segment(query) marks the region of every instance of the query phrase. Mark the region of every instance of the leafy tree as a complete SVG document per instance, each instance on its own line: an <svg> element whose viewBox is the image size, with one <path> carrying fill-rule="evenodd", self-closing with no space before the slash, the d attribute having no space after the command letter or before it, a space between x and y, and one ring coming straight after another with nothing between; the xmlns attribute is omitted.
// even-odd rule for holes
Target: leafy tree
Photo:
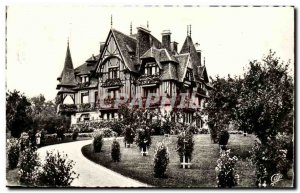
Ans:
<svg viewBox="0 0 300 193"><path fill-rule="evenodd" d="M214 143L218 142L219 135L221 131L227 129L230 122L234 120L235 114L234 110L238 103L239 91L240 93L242 80L238 77L233 77L233 78L228 75L228 78L220 78L218 75L215 79L211 79L211 83L214 89L210 93L210 98L207 102L205 109L205 111L209 118L208 124L210 128L211 139Z"/></svg>
<svg viewBox="0 0 300 193"><path fill-rule="evenodd" d="M41 94L39 96L33 97L30 100L32 105L31 107L32 109L31 116L33 120L33 124L32 126L34 131L41 130L47 131L47 133L55 133L60 127L62 130L62 132L64 132L69 128L70 124L70 119L67 115L63 115L57 114L56 110L57 108L56 104L51 101L46 101L45 97Z"/></svg>
<svg viewBox="0 0 300 193"><path fill-rule="evenodd" d="M289 133L293 133L293 81L291 76L289 76L288 71L289 62L287 63L282 62L279 58L275 56L275 52L270 51L268 55L263 58L261 62L255 61L250 62L248 70L244 75L244 79L242 83L242 88L238 99L239 103L236 109L236 119L239 124L240 129L251 131L260 139L261 143L267 143L268 139L269 138L274 140L278 132L284 131Z"/></svg>
<svg viewBox="0 0 300 193"><path fill-rule="evenodd" d="M31 110L30 106L31 104L29 100L22 94L18 91L14 90L15 91L8 91L6 94L6 122L7 130L11 131L12 138L13 137L17 137L18 139L23 131L28 131L32 122L32 120L30 116Z"/></svg>

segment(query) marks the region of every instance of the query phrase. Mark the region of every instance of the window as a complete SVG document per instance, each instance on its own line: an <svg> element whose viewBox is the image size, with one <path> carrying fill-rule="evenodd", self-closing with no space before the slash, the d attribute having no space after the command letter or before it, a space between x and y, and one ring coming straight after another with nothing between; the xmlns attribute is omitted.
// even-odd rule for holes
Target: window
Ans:
<svg viewBox="0 0 300 193"><path fill-rule="evenodd" d="M117 67L112 67L114 68L110 68L108 69L109 73L109 79L114 79L119 78L118 75L119 68Z"/></svg>
<svg viewBox="0 0 300 193"><path fill-rule="evenodd" d="M158 73L159 71L159 70L156 64L154 63L149 63L151 64L147 64L145 67L145 74L148 75L154 75Z"/></svg>
<svg viewBox="0 0 300 193"><path fill-rule="evenodd" d="M84 92L86 93L81 93L81 103L88 103L89 102L88 99L88 92Z"/></svg>
<svg viewBox="0 0 300 193"><path fill-rule="evenodd" d="M172 82L170 82L169 89L169 96L172 97L172 86L173 86Z"/></svg>
<svg viewBox="0 0 300 193"><path fill-rule="evenodd" d="M187 69L186 76L185 75L186 80L191 81L193 76L192 71L191 69Z"/></svg>
<svg viewBox="0 0 300 193"><path fill-rule="evenodd" d="M114 90L108 90L109 98L116 98L117 96L118 90L112 89Z"/></svg>
<svg viewBox="0 0 300 193"><path fill-rule="evenodd" d="M143 97L146 97L150 94L148 93L152 93L156 94L156 89L157 91L156 87L151 87L149 88L143 88Z"/></svg>

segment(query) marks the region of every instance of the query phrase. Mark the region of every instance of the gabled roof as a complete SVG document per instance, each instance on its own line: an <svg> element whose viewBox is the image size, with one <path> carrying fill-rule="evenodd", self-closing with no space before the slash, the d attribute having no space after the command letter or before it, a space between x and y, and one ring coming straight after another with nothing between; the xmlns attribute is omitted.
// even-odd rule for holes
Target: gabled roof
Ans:
<svg viewBox="0 0 300 193"><path fill-rule="evenodd" d="M193 70L194 78L196 81L200 81L200 77L198 73L198 67L202 66L201 65L201 61L198 55L194 45L191 37L189 36L187 36L180 52L180 54L189 53L190 53L191 61Z"/></svg>
<svg viewBox="0 0 300 193"><path fill-rule="evenodd" d="M100 54L98 54L98 55L90 57L86 62L76 68L75 69L75 74L78 75L88 75L92 72L90 71L94 71L96 67L97 63L96 63L98 60L100 56Z"/></svg>
<svg viewBox="0 0 300 193"><path fill-rule="evenodd" d="M179 61L177 59L171 52L164 48L162 49L158 49L153 46L148 50L140 57L141 59L150 58L154 58L161 69L162 67L161 62L172 62L179 63Z"/></svg>
<svg viewBox="0 0 300 193"><path fill-rule="evenodd" d="M154 58L160 69L162 69L162 66L160 62L160 50L156 48L153 46L143 54L140 58L141 59L150 58Z"/></svg>
<svg viewBox="0 0 300 193"><path fill-rule="evenodd" d="M207 84L209 81L208 77L207 72L205 64L204 66L200 66L198 70L199 75L201 79L205 81Z"/></svg>
<svg viewBox="0 0 300 193"><path fill-rule="evenodd" d="M111 29L111 33L112 33L119 48L125 64L128 68L130 71L137 72L137 71L135 68L135 64L137 63L137 59L134 52L135 52L137 43L137 40L134 38L125 34L114 29Z"/></svg>
<svg viewBox="0 0 300 193"><path fill-rule="evenodd" d="M173 63L168 63L163 65L163 69L161 73L161 79L164 80L178 80L177 71L176 67L178 66Z"/></svg>
<svg viewBox="0 0 300 193"><path fill-rule="evenodd" d="M59 78L60 83L57 86L58 90L61 86L74 87L75 87L77 83L75 79L75 77L73 65L70 51L69 47L69 43L68 43L66 55L64 66L61 76Z"/></svg>
<svg viewBox="0 0 300 193"><path fill-rule="evenodd" d="M160 62L173 62L178 63L178 61L171 52L164 48L162 49L160 49Z"/></svg>
<svg viewBox="0 0 300 193"><path fill-rule="evenodd" d="M177 70L178 74L178 78L180 82L184 82L183 81L184 78L188 67L191 68L189 60L190 60L190 54L188 53L184 53L186 54L180 54L175 56L179 62L178 68Z"/></svg>

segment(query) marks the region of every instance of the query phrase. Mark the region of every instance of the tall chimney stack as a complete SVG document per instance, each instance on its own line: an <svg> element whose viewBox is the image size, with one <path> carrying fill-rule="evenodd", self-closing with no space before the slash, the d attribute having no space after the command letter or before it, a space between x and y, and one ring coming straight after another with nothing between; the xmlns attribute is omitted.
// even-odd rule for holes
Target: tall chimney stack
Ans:
<svg viewBox="0 0 300 193"><path fill-rule="evenodd" d="M170 30L164 30L162 33L162 47L167 49L167 50L171 51L170 47L171 41L171 34Z"/></svg>
<svg viewBox="0 0 300 193"><path fill-rule="evenodd" d="M172 43L171 41L170 47L173 54L177 54L178 52L178 43L174 41Z"/></svg>

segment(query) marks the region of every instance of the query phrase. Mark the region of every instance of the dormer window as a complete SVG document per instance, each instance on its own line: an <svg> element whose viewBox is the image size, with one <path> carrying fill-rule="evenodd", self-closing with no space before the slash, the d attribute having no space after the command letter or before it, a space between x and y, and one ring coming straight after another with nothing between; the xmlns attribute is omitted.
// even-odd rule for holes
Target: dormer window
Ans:
<svg viewBox="0 0 300 193"><path fill-rule="evenodd" d="M145 67L145 74L148 75L153 75L158 74L159 70L156 64L154 63L149 63L151 64L147 64Z"/></svg>
<svg viewBox="0 0 300 193"><path fill-rule="evenodd" d="M193 76L192 71L191 69L187 69L186 75L185 78L186 80L191 81Z"/></svg>
<svg viewBox="0 0 300 193"><path fill-rule="evenodd" d="M89 82L89 77L87 76L81 76L80 79L81 83L84 83Z"/></svg>

